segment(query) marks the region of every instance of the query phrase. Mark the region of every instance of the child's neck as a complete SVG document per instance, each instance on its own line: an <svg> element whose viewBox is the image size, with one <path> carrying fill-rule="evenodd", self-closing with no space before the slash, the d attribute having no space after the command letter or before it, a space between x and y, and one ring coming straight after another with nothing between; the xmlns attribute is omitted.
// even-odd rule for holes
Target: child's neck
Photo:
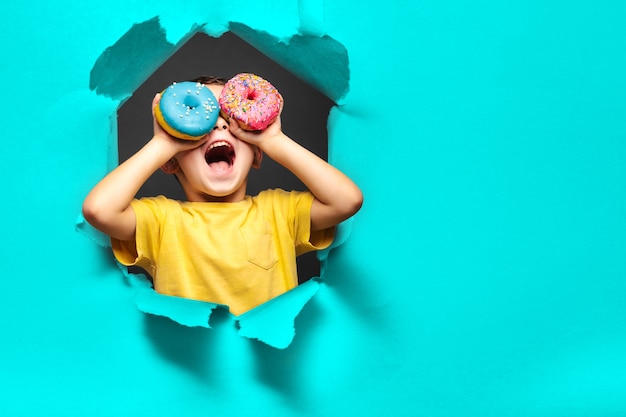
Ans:
<svg viewBox="0 0 626 417"><path fill-rule="evenodd" d="M245 186L243 188L231 194L224 196L216 196L204 193L194 192L185 192L188 202L203 202L226 203L235 203L239 202L244 201L247 195Z"/></svg>

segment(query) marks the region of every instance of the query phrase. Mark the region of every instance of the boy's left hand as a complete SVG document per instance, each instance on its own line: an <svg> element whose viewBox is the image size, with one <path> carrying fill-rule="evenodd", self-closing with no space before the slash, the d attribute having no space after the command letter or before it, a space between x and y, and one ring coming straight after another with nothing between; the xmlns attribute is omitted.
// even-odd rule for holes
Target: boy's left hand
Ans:
<svg viewBox="0 0 626 417"><path fill-rule="evenodd" d="M281 114L283 109L284 101L279 111L279 113L275 121L270 124L266 129L259 131L249 131L242 128L234 118L230 118L229 123L229 129L231 133L239 139L253 145L257 146L262 149L262 147L272 140L270 139L283 135L281 123Z"/></svg>

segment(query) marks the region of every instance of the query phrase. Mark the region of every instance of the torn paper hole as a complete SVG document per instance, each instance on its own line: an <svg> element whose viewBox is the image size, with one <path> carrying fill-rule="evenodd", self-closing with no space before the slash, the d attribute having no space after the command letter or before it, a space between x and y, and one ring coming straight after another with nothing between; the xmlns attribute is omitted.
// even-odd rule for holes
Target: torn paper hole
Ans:
<svg viewBox="0 0 626 417"><path fill-rule="evenodd" d="M301 79L305 80L329 97L331 105L347 93L349 77L347 52L343 46L328 36L316 35L294 35L289 42L278 42L275 37L240 24L231 24L231 29L256 48L284 65ZM165 33L157 18L136 25L114 45L106 50L97 61L91 73L90 88L97 93L129 102L135 96L133 92L150 74L158 65L164 62L178 48L165 40ZM235 329L241 336L260 341L274 347L283 349L289 346L295 335L295 319L310 299L316 294L324 274L326 261L331 250L346 241L352 223L348 221L337 226L335 239L331 247L316 254L320 262L319 276L304 282L294 289L257 307L246 313L235 318ZM210 315L217 309L226 307L215 304L158 294L144 275L129 273L125 267L119 265L126 279L137 290L134 300L138 308L144 313L166 317L182 325L209 328ZM111 247L108 237L95 230L80 215L75 228L101 246ZM128 50L142 50L151 52L140 60L126 60ZM127 78L128 73L140 74L140 78ZM325 110L322 126L326 126L328 110ZM323 129L325 143L327 131ZM222 75L219 69L216 75ZM131 99L125 98L132 94ZM142 68L132 68L138 65Z"/></svg>
<svg viewBox="0 0 626 417"><path fill-rule="evenodd" d="M296 74L337 103L346 95L349 89L350 72L349 67L349 58L347 50L342 44L331 37L326 35L297 34L285 41L265 32L258 31L243 24L237 23L231 23L230 28L234 33L271 57L274 61L278 62L291 72Z"/></svg>
<svg viewBox="0 0 626 417"><path fill-rule="evenodd" d="M317 279L311 279L288 292L277 297L239 316L237 320L239 327L239 334L246 337L259 340L271 346L282 349L288 347L295 335L295 319L305 305L317 292L320 284Z"/></svg>
<svg viewBox="0 0 626 417"><path fill-rule="evenodd" d="M231 74L245 67L253 72L260 71L269 79L276 82L289 105L283 116L283 123L293 137L303 146L323 159L328 159L328 116L335 102L309 82L305 81L232 32L226 32L217 38L199 32L192 35L133 92L131 96L120 105L117 111L117 145L119 164L128 159L145 144L145 139L152 135L152 121L146 103L151 102L155 92L169 84L180 68L184 68L186 74L208 73L222 76ZM262 190L277 188L288 190L304 190L304 186L295 176L286 174L284 168L265 157L261 170L252 170L248 176L247 193L254 196ZM158 170L145 182L137 193L137 197L150 197L160 194L175 200L185 200L186 196L174 176ZM297 263L299 283L320 275L320 264L315 253L311 252L299 256ZM230 56L229 60L215 60L214 56ZM304 67L309 67L309 63L304 63L305 58L300 57ZM138 272L137 268L130 267L131 272ZM229 51L239 51L232 57ZM311 37L299 36L300 41Z"/></svg>
<svg viewBox="0 0 626 417"><path fill-rule="evenodd" d="M90 73L90 89L101 95L117 99L123 99L132 93L152 72L150 64L161 62L174 51L175 46L167 41L164 30L160 25L158 16L145 22L136 24L113 45L107 48L97 59Z"/></svg>
<svg viewBox="0 0 626 417"><path fill-rule="evenodd" d="M155 315L168 317L178 323L190 327L202 327L211 328L209 324L209 319L213 311L220 306L217 304L176 297L159 294L151 288L145 288L138 290L134 298L134 301L141 312Z"/></svg>

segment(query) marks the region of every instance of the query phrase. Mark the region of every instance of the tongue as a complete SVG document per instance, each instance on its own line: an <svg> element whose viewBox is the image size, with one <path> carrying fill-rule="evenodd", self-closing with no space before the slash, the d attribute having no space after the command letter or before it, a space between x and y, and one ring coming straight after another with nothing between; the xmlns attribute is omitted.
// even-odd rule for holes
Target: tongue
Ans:
<svg viewBox="0 0 626 417"><path fill-rule="evenodd" d="M230 165L228 162L224 161L216 161L218 162L213 162L208 165L214 170L219 171L226 171L229 169Z"/></svg>

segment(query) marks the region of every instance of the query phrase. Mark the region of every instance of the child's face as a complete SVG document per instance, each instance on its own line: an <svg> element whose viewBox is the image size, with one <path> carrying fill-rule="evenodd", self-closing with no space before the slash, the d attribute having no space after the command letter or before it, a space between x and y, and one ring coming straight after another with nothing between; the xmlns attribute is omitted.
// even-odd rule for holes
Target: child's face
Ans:
<svg viewBox="0 0 626 417"><path fill-rule="evenodd" d="M208 141L200 147L179 153L175 157L179 165L178 178L190 201L219 201L232 202L241 201L246 195L247 178L250 168L260 162L260 153L258 149L238 139L230 133L227 122L220 116L214 128L209 134ZM219 85L207 85L218 98L224 86Z"/></svg>

